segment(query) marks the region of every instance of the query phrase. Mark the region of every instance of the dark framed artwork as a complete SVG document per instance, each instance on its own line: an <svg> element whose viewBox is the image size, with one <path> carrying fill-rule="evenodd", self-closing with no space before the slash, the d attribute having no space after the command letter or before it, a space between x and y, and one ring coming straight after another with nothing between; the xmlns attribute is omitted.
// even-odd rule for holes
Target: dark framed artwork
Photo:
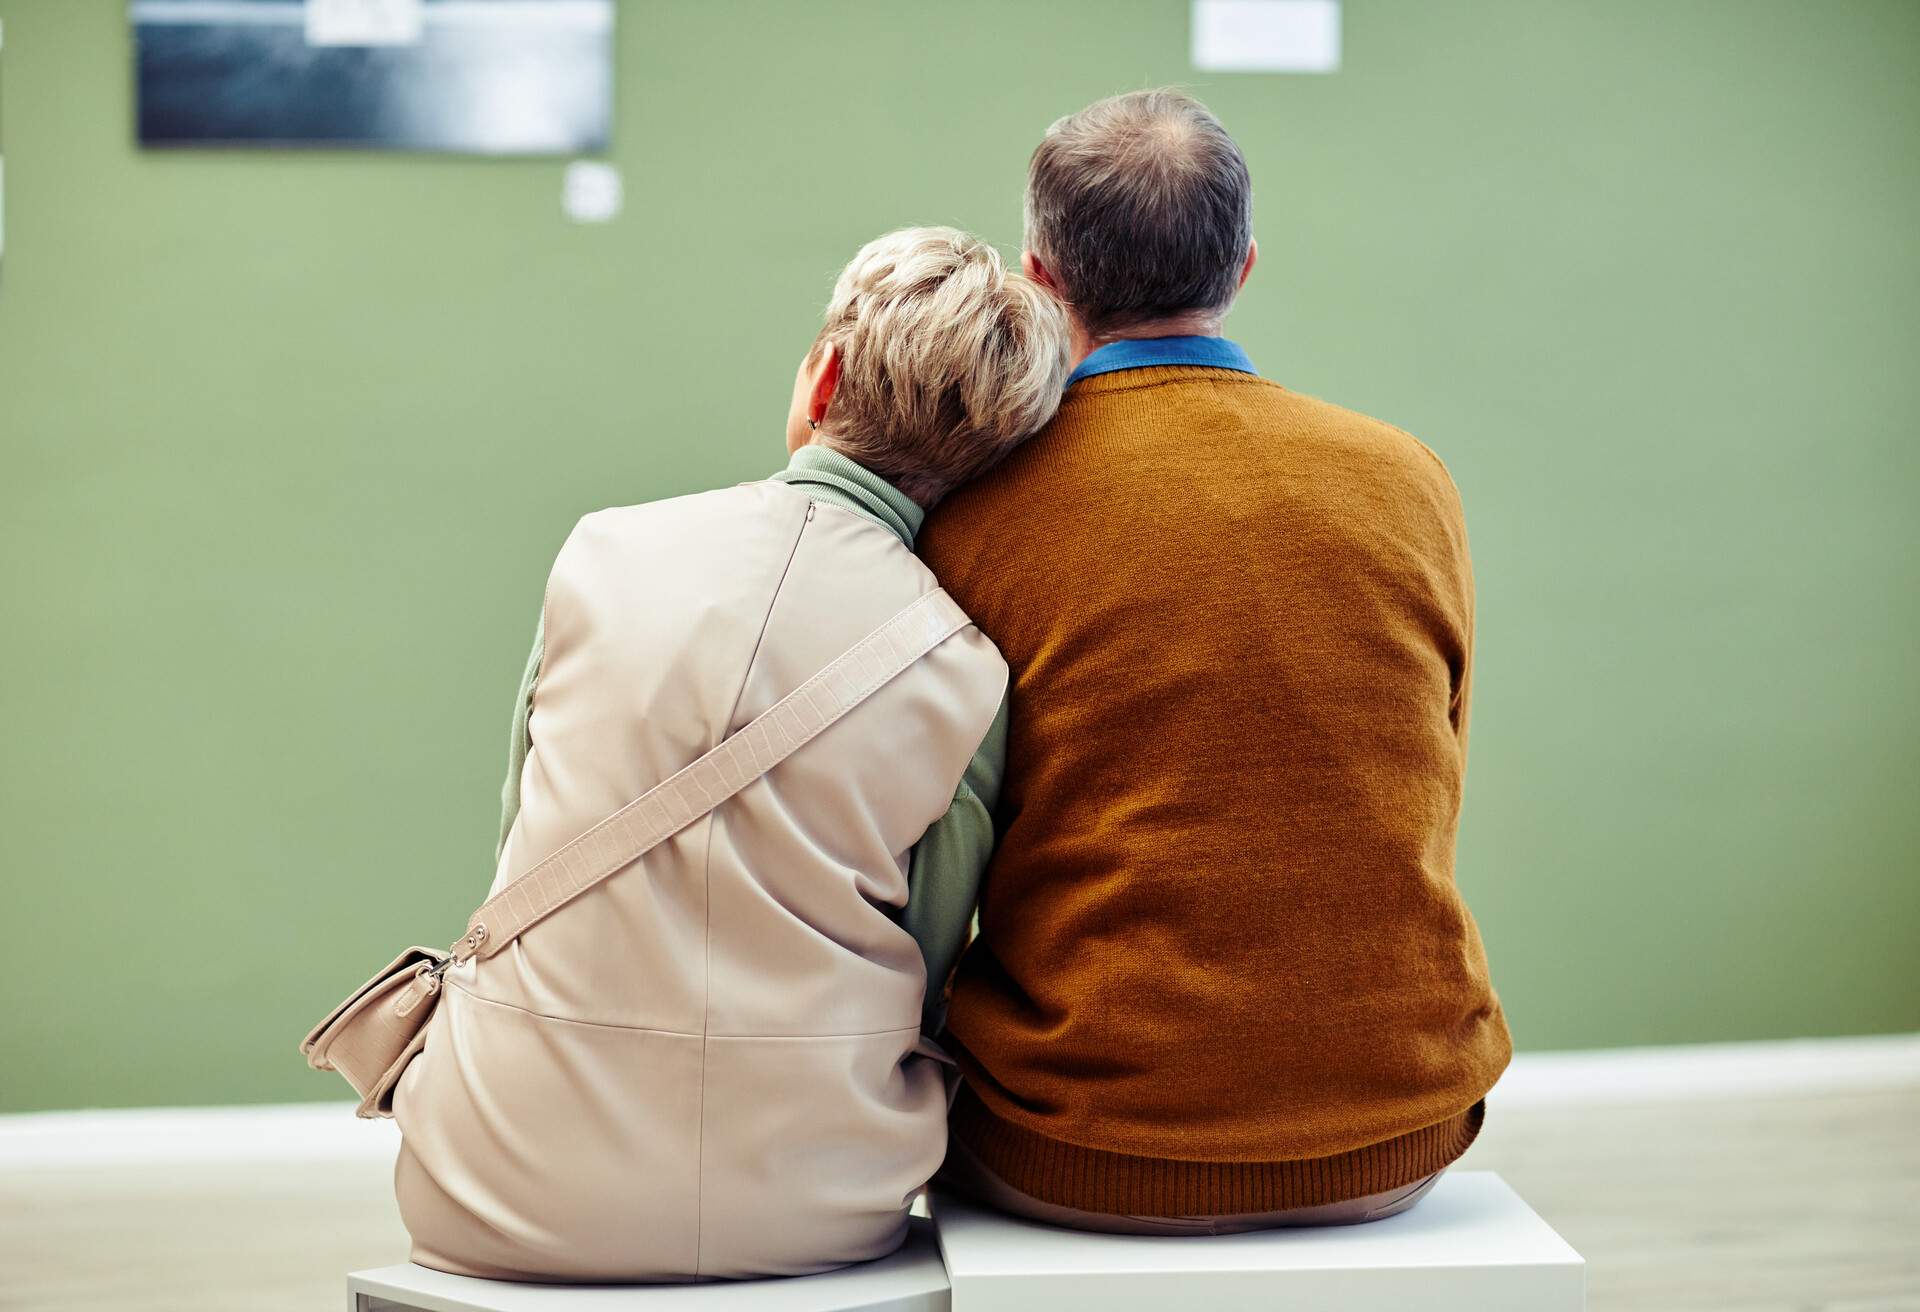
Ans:
<svg viewBox="0 0 1920 1312"><path fill-rule="evenodd" d="M136 64L138 138L143 146L331 147L510 155L575 154L606 149L610 131L615 0L129 0Z"/></svg>
<svg viewBox="0 0 1920 1312"><path fill-rule="evenodd" d="M0 133L0 269L4 269L5 231L5 182L3 133ZM0 56L4 55L4 27L0 25ZM0 66L4 66L4 58L0 57Z"/></svg>

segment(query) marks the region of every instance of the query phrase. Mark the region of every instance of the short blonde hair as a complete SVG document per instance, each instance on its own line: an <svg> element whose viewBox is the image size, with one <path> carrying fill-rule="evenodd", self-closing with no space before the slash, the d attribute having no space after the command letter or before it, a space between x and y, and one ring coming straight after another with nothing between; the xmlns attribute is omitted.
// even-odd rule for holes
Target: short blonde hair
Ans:
<svg viewBox="0 0 1920 1312"><path fill-rule="evenodd" d="M1048 421L1059 405L1068 369L1069 343L1066 315L1052 295L1017 272L1009 271L992 245L950 227L899 229L867 243L844 269L836 283L814 351L832 343L840 357L840 378L816 439L884 478L925 508L954 488L988 469Z"/></svg>

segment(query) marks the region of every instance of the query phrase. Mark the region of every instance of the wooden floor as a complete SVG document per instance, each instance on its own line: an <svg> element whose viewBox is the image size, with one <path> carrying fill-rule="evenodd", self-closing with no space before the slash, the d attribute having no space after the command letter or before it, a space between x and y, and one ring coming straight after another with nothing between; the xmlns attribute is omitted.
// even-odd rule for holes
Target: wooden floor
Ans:
<svg viewBox="0 0 1920 1312"><path fill-rule="evenodd" d="M1920 1312L1920 1091L1839 1097L1635 1106L1526 1106L1492 1112L1485 1135L1461 1165L1498 1171L1590 1260L1592 1312ZM403 1260L406 1250L383 1165L364 1162L268 1169L260 1167L42 1168L12 1171L0 1180L0 1308L97 1312L137 1309L252 1312L339 1307L345 1271Z"/></svg>

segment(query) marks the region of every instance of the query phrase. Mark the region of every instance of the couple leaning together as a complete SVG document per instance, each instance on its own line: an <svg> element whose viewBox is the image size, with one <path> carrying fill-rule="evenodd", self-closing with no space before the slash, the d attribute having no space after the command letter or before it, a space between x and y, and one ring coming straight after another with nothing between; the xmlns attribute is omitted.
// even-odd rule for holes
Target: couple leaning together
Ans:
<svg viewBox="0 0 1920 1312"><path fill-rule="evenodd" d="M1181 1235L1371 1220L1410 1207L1474 1138L1510 1044L1476 931L1451 876L1467 731L1474 602L1461 507L1440 460L1403 431L1269 382L1219 325L1256 262L1242 153L1212 114L1177 92L1105 100L1052 126L1030 162L1023 276L980 240L946 228L902 229L871 242L845 267L794 385L785 468L760 483L586 516L558 554L516 716L494 900L524 925L445 968L437 1014L391 1096L403 1135L396 1189L419 1263L464 1274L555 1281L671 1281L811 1272L884 1255L904 1239L908 1206L928 1180L1014 1214L1082 1229ZM680 810L626 850L650 821L601 823L717 747L719 753L649 802ZM579 893L592 857L619 870Z"/></svg>

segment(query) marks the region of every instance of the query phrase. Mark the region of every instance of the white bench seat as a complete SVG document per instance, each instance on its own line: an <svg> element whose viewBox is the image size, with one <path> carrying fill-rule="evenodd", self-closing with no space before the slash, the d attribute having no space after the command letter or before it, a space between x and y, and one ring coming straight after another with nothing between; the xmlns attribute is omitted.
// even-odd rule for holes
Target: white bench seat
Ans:
<svg viewBox="0 0 1920 1312"><path fill-rule="evenodd" d="M881 1261L817 1276L682 1286L563 1286L507 1283L453 1276L408 1264L355 1273L348 1278L349 1312L786 1312L1158 1312L1169 1307L1225 1312L1584 1312L1585 1262L1494 1173L1450 1172L1413 1210L1361 1226L1275 1230L1219 1237L1140 1237L1081 1233L1018 1220L942 1195L932 1200L933 1222L917 1221L905 1248Z"/></svg>
<svg viewBox="0 0 1920 1312"><path fill-rule="evenodd" d="M583 1286L500 1282L447 1274L409 1263L354 1273L348 1277L348 1312L945 1312L950 1307L947 1278L929 1222L915 1219L906 1245L885 1259L814 1276L684 1285Z"/></svg>
<svg viewBox="0 0 1920 1312"><path fill-rule="evenodd" d="M1192 1237L1123 1236L1076 1232L1016 1219L937 1195L932 1209L951 1286L951 1312L1049 1312L1083 1308L1117 1312L1158 1312L1162 1309L1363 1312L1582 1312L1585 1301L1584 1260L1493 1172L1450 1172L1416 1206L1398 1216L1354 1226L1276 1229L1235 1235Z"/></svg>

